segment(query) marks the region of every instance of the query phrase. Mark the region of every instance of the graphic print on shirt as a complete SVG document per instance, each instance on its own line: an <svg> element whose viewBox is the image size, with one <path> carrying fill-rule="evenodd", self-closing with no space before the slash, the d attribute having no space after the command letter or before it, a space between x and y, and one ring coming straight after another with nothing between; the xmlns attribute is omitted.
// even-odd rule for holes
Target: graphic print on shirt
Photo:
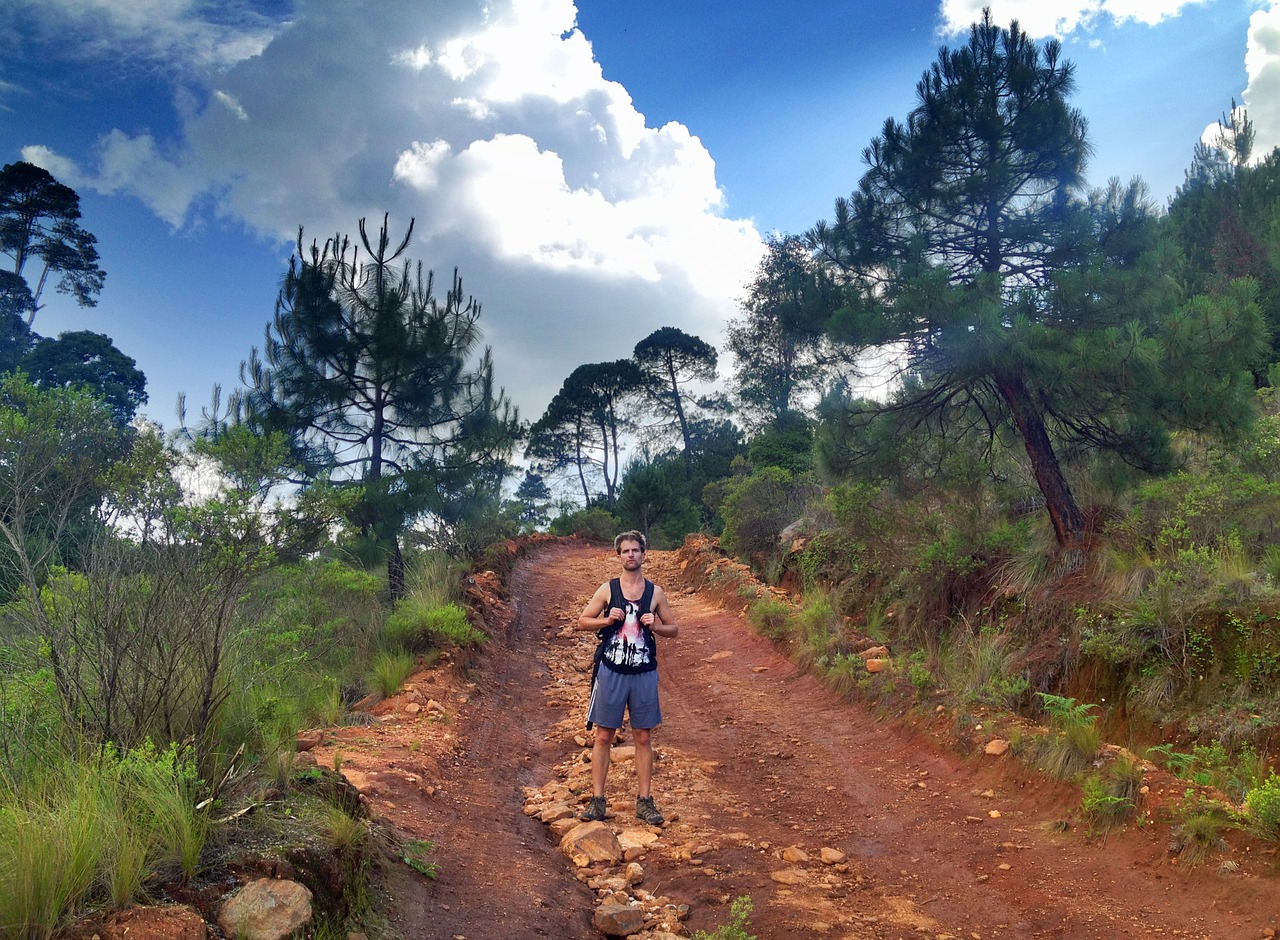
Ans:
<svg viewBox="0 0 1280 940"><path fill-rule="evenodd" d="M604 651L604 656L609 662L625 668L636 668L649 665L651 657L649 646L643 634L643 630L638 618L638 604L627 599L624 605L625 615L622 626Z"/></svg>

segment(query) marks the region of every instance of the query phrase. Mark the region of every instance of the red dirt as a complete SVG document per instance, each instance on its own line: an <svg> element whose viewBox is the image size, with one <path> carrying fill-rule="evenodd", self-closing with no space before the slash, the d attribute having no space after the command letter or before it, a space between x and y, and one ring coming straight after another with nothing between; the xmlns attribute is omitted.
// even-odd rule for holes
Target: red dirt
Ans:
<svg viewBox="0 0 1280 940"><path fill-rule="evenodd" d="M1280 879L1274 847L1242 845L1197 867L1180 864L1169 851L1169 827L1158 821L1094 837L1076 824L1064 833L1053 824L1079 814L1079 790L1047 781L1009 757L985 757L980 741L960 752L928 728L876 715L829 692L751 630L739 612L684 589L674 554L651 551L645 573L666 587L682 631L677 640L659 641L665 725L654 735L659 754L654 793L669 821L661 840L642 859L645 889L693 908L684 929L711 931L728 920L728 902L744 894L754 901L750 932L763 940L778 938L1114 938L1118 937L1261 938L1280 926ZM439 875L431 881L399 865L379 904L389 912L391 936L410 938L597 938L590 919L596 902L544 824L523 814L523 788L543 786L584 755L580 744L591 634L562 635L596 586L618 569L613 552L564 542L539 549L516 567L504 602L495 578L481 576L474 590L489 596L496 639L465 668L447 663L413 677L411 690L378 707L384 719L370 728L340 728L315 752L322 765L338 762L378 815L408 839L430 840ZM626 765L610 773L610 803L624 822L635 790ZM1152 777L1148 809L1183 784ZM824 846L847 854L843 866L818 863ZM794 845L813 861L784 862L781 851ZM424 707L414 715L404 709L414 698Z"/></svg>

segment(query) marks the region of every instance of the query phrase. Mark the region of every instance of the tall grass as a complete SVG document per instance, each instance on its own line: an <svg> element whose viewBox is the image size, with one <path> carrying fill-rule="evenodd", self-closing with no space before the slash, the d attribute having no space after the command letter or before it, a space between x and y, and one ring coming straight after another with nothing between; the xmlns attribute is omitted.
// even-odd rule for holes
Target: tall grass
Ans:
<svg viewBox="0 0 1280 940"><path fill-rule="evenodd" d="M401 650L381 653L375 656L370 668L369 681L370 686L385 696L395 695L413 672L414 658L410 653Z"/></svg>
<svg viewBox="0 0 1280 940"><path fill-rule="evenodd" d="M39 781L0 793L0 936L17 940L43 940L51 937L88 904L125 905L138 896L146 879L158 875L188 880L197 873L209 830L208 816L196 808L198 783L190 764L171 749L160 753L147 746L119 756L111 753L64 760Z"/></svg>

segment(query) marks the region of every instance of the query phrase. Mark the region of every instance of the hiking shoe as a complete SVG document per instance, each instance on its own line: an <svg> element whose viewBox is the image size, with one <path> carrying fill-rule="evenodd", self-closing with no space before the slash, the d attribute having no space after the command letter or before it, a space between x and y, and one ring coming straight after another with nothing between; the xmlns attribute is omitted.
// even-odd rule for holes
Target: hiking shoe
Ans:
<svg viewBox="0 0 1280 940"><path fill-rule="evenodd" d="M607 807L606 798L602 796L593 796L590 801L586 810L580 814L578 818L583 821L603 821L606 817L606 811Z"/></svg>
<svg viewBox="0 0 1280 940"><path fill-rule="evenodd" d="M661 827L666 820L656 807L653 796L636 798L636 817L642 821L652 826Z"/></svg>

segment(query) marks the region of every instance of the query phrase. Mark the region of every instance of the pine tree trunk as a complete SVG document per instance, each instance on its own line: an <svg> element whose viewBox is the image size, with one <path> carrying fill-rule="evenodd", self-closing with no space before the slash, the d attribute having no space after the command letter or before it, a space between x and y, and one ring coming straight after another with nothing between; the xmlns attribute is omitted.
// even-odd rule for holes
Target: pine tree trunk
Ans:
<svg viewBox="0 0 1280 940"><path fill-rule="evenodd" d="M397 536L391 539L391 548L388 554L387 563L389 588L392 601L397 601L405 597L405 564Z"/></svg>
<svg viewBox="0 0 1280 940"><path fill-rule="evenodd" d="M1085 529L1085 519L1071 492L1054 451L1041 414L1034 404L1021 376L1005 374L996 374L997 386L1008 407L1024 443L1036 481L1044 497L1058 543L1063 548L1075 548Z"/></svg>

